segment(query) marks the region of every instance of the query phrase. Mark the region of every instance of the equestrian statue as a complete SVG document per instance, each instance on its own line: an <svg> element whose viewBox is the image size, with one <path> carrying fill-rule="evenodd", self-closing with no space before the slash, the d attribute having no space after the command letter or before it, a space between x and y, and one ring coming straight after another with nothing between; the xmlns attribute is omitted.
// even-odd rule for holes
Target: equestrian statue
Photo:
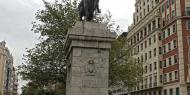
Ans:
<svg viewBox="0 0 190 95"><path fill-rule="evenodd" d="M94 13L96 10L99 14L101 12L99 8L99 0L81 0L81 3L80 1L78 8L81 22L82 21L84 20L82 19L84 16L87 21L92 21L94 17Z"/></svg>

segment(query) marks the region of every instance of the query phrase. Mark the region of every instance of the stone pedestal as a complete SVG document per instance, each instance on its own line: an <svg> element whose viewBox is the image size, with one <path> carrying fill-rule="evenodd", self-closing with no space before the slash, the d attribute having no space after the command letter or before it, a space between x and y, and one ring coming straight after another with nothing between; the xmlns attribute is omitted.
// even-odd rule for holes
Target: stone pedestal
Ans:
<svg viewBox="0 0 190 95"><path fill-rule="evenodd" d="M111 47L111 42L116 39L116 34L111 32L109 32L108 28L107 30L105 25L91 22L85 22L84 26L82 22L77 22L75 26L71 29L69 31L67 35L65 47L66 57L68 61L67 68L67 76L66 91L66 95L108 95L108 84L109 64L109 51Z"/></svg>

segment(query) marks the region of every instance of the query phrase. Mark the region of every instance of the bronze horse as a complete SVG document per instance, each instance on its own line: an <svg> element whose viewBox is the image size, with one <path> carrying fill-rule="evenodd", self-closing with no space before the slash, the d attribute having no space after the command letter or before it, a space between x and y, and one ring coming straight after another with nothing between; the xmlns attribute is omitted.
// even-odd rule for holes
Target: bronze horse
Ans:
<svg viewBox="0 0 190 95"><path fill-rule="evenodd" d="M95 13L96 9L99 14L101 12L99 8L99 0L81 0L81 3L80 1L78 8L81 22L82 20L82 18L85 17L87 21L91 21L94 17L94 11Z"/></svg>

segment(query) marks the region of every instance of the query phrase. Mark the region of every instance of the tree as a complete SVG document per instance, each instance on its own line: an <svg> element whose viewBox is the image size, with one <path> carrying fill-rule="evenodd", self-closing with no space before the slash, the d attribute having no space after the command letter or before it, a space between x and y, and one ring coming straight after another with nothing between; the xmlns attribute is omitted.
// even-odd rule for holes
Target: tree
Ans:
<svg viewBox="0 0 190 95"><path fill-rule="evenodd" d="M109 73L109 85L112 86L117 86L131 88L136 86L140 82L142 78L143 70L142 63L139 62L134 58L130 55L130 48L129 50L128 45L125 37L120 36L112 43L112 47L110 53L110 62Z"/></svg>
<svg viewBox="0 0 190 95"><path fill-rule="evenodd" d="M68 0L63 0L63 2L56 1L53 3L51 3L44 1L45 9L39 10L36 14L36 21L32 23L33 25L32 31L34 31L34 33L39 33L40 35L41 42L40 43L35 46L37 47L27 50L28 54L24 56L25 63L19 66L20 73L23 79L32 82L36 83L41 89L45 86L52 85L57 83L64 84L65 86L66 73L65 69L66 71L65 63L63 45L64 47L65 36L69 28L70 28L74 25L78 18L78 14L76 8L76 1L72 2L72 3Z"/></svg>
<svg viewBox="0 0 190 95"><path fill-rule="evenodd" d="M27 85L21 88L22 90L22 94L20 95L62 95L60 94L54 94L54 91L48 88L42 87L44 88L40 88L37 86L39 85L34 82L29 82Z"/></svg>
<svg viewBox="0 0 190 95"><path fill-rule="evenodd" d="M72 1L68 0L62 0L62 2L58 1L51 3L44 1L45 9L39 10L36 14L36 21L32 22L33 25L32 32L40 34L40 40L42 41L33 48L27 50L27 54L24 57L25 63L19 66L19 70L20 74L24 80L28 80L31 83L33 83L38 86L38 90L43 91L45 86L46 89L50 86L55 85L55 89L54 90L60 94L58 95L64 95L65 92L62 92L65 90L66 80L66 63L64 51L63 49L65 41L65 37L68 31L68 29L73 27L78 19L79 19L77 7L77 1L70 2ZM126 76L125 68L126 70L128 65L127 65L118 72L116 72L116 69L123 67L121 66L116 64L119 62L114 63L110 63L110 81L111 85L114 85L119 82L124 81L124 82L127 86L129 83L127 83L125 78L129 76ZM100 23L104 23L106 24L108 29L113 32L119 32L120 28L118 27L114 28L115 24L111 19L112 14L109 12L103 15L96 15L96 19L94 19L94 21ZM125 49L124 44L125 43L121 43L121 47L117 48L118 43L120 43L120 40L117 40L117 41L113 43L113 47L111 51L111 58L115 58L119 57L115 53L122 51L119 49ZM124 74L125 71L125 76L116 76L114 75L119 73ZM136 77L135 72L131 78ZM136 68L132 68L129 70L136 70ZM31 85L27 85L29 89ZM133 61L128 61L128 63L129 63ZM125 57L126 59L129 57ZM113 62L113 60L109 61ZM127 51L124 52L127 53ZM113 81L118 81L116 82ZM132 81L127 81L130 82Z"/></svg>

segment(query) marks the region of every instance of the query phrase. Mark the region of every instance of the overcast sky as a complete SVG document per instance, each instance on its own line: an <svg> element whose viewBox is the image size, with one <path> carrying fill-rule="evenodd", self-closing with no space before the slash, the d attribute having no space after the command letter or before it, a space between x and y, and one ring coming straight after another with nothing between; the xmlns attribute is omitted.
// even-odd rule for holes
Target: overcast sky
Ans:
<svg viewBox="0 0 190 95"><path fill-rule="evenodd" d="M0 0L0 41L4 40L7 42L7 46L10 50L14 57L14 63L16 66L22 63L22 57L26 50L26 48L30 48L34 47L35 44L38 43L38 35L33 33L34 32L30 31L31 27L31 22L35 20L35 12L43 7L41 0ZM120 25L123 30L127 31L128 25L132 24L132 18L134 10L134 6L135 0L100 0L100 7L103 12L107 10L108 10L113 14L113 18L116 22L116 23ZM23 85L21 81L19 85Z"/></svg>

